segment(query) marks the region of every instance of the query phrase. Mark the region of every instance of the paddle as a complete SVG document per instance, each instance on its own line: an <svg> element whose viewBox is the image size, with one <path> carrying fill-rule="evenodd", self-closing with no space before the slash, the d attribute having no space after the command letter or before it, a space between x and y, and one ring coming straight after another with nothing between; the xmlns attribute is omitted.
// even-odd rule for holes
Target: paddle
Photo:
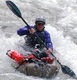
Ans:
<svg viewBox="0 0 77 80"><path fill-rule="evenodd" d="M22 17L21 13L17 6L11 1L6 1L6 3L7 5L14 14L23 20L23 21L28 27L30 30L30 27L27 23ZM63 73L66 74L67 74L72 77L75 78L76 78L76 76L74 72L68 67L64 65L63 65L58 61L60 60L56 60L58 59L52 54L51 54L60 65ZM45 49L49 49L47 47L43 42L38 36L35 32L34 34L38 39L40 42L41 43L47 48Z"/></svg>

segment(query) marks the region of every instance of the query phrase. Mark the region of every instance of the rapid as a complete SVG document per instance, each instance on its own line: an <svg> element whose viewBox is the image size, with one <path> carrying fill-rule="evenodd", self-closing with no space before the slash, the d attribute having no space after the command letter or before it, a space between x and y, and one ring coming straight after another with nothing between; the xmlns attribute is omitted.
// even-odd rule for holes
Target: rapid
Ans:
<svg viewBox="0 0 77 80"><path fill-rule="evenodd" d="M77 0L10 0L12 1L17 5L21 12L23 17L30 25L34 25L34 22L37 17L42 17L46 19L46 30L50 33L52 42L53 42L53 46L55 50L55 53L53 53L62 64L66 65L72 69L75 73L77 76ZM25 25L22 21L22 20L15 16L9 9L6 4L5 0L0 0L0 80L19 80L47 80L49 79L41 78L30 76L26 76L28 75L23 74L18 71L15 72L14 66L17 66L13 63L15 62L6 56L6 54L7 50L12 49L10 50L15 50L23 54L26 54L26 52L23 48L24 42L25 44L24 37L24 36L21 37L17 35L17 30L20 28L25 26ZM73 79L67 75L63 74L61 70L60 70L58 74L55 78L50 79L48 80L73 80L75 79Z"/></svg>

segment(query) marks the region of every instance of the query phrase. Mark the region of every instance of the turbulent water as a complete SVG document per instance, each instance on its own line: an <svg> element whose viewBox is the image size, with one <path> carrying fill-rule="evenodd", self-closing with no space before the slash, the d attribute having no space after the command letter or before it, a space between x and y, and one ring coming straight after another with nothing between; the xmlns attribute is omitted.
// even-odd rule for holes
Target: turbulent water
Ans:
<svg viewBox="0 0 77 80"><path fill-rule="evenodd" d="M31 25L34 25L35 18L38 17L43 17L45 18L47 23L46 26L46 30L50 33L54 48L57 52L56 51L55 55L59 60L61 63L66 65L72 69L76 74L77 76L77 0L12 0L20 9L22 13L23 18ZM29 76L31 77L29 77L17 71L16 73L15 70L13 66L12 66L14 62L9 58L6 55L6 51L10 49L18 51L21 53L25 54L27 52L23 49L24 41L24 36L22 37L18 36L16 31L21 27L24 27L25 25L22 21L22 20L17 17L10 11L5 2L7 0L0 0L0 80L19 80L46 80L46 79ZM68 76L63 74L61 70L60 70L59 74L54 78L49 80L73 80L72 78Z"/></svg>

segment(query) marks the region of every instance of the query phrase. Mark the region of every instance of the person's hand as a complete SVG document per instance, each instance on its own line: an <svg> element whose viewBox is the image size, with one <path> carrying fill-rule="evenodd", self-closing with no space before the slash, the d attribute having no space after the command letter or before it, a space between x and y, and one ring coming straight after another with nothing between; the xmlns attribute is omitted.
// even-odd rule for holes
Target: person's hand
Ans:
<svg viewBox="0 0 77 80"><path fill-rule="evenodd" d="M32 28L28 31L32 34L34 34L35 30Z"/></svg>
<svg viewBox="0 0 77 80"><path fill-rule="evenodd" d="M51 48L50 47L47 51L48 53L52 53L53 52Z"/></svg>

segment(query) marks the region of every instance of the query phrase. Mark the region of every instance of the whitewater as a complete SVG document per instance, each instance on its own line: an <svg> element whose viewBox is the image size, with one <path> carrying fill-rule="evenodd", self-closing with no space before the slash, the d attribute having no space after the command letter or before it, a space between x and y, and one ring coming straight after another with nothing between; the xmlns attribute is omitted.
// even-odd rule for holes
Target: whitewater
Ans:
<svg viewBox="0 0 77 80"><path fill-rule="evenodd" d="M10 0L12 1L18 6L21 12L23 17L30 25L34 25L35 19L38 17L42 17L46 19L46 30L50 33L52 42L53 42L53 46L55 50L54 54L57 58L62 64L66 65L72 69L75 73L77 76L77 0ZM25 25L22 21L22 20L15 16L9 9L6 4L5 0L0 0L0 80L19 80L47 80L49 79L35 77L31 76L28 76L18 71L15 72L14 65L14 61L9 58L6 55L7 50L12 49L10 50L15 50L23 54L26 54L26 52L23 48L24 42L25 44L24 38L25 36L20 37L20 36L17 35L17 30L20 28L25 26ZM67 75L63 74L61 70L60 70L58 74L55 78L48 80L76 80L74 79L73 79Z"/></svg>

